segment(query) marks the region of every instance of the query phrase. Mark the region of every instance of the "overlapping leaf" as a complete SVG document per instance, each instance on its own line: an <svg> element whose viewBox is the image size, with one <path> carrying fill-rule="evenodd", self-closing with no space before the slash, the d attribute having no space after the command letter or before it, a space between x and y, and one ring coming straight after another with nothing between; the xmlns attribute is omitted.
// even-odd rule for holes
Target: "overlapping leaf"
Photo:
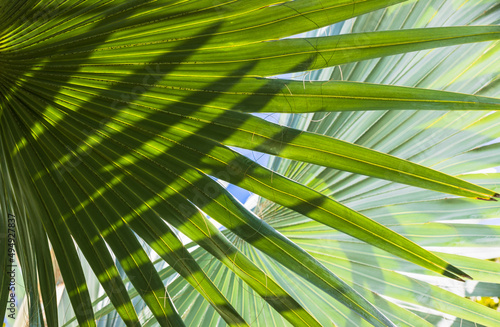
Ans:
<svg viewBox="0 0 500 327"><path fill-rule="evenodd" d="M310 84L261 78L281 73L298 72L435 47L499 39L499 31L490 16L488 0L470 8L484 26L473 26L397 31L425 18L427 7L419 2L396 7L395 12L360 17L354 25L358 33L320 38L281 39L401 2L396 0L260 1L72 1L10 1L1 13L0 62L2 181L2 210L19 213L23 240L18 245L27 287L33 289L30 299L38 299L37 277L39 281L48 325L57 325L48 238L54 250L76 318L80 326L96 326L88 283L78 255L81 251L125 325L222 325L220 318L233 327L263 321L304 326L339 324L390 326L395 324L428 325L423 319L373 292L362 271L347 275L333 259L308 247L293 230L304 227L307 236L325 240L324 229L340 242L352 238L331 230L330 226L359 239L368 250L374 245L411 262L390 258L412 272L416 264L458 280L469 275L411 241L413 234L423 226L382 225L324 195L347 199L354 209L369 211L371 203L404 187L392 181L467 197L489 199L498 193L479 179L474 184L396 157L433 165L457 154L471 160L464 152L495 137L496 114L486 117L481 110L451 119L453 130L439 124L447 114L382 111L366 113L351 110L379 109L497 110L500 104L494 91L483 87L484 96L361 83L334 82ZM342 72L352 80L381 83L396 82L394 65L408 71L425 62L435 64L429 74L440 71L444 65L417 53L347 65ZM295 168L294 164L275 162L274 169L302 181L301 185L248 161L225 146L237 146L328 167ZM262 220L235 200L213 177L244 187L296 212L280 209L269 218L274 207L260 207ZM310 132L281 127L252 116L252 112L312 113L306 124ZM431 146L414 147L434 124L439 129L434 141L446 150L462 136L463 146L442 154ZM151 249L169 265L166 275L158 271L145 248ZM202 247L190 253L175 234L178 229ZM344 304L344 308L325 302L314 308L320 290ZM376 17L381 29L391 21L393 31L366 33ZM227 228L222 234L199 211L204 212ZM387 295L411 303L414 299L396 291ZM488 49L484 63L494 60L495 48ZM211 258L205 251L220 261L216 266L203 263ZM497 319L486 311L482 324ZM414 197L414 189L404 188L403 196ZM382 286L389 277L371 278ZM139 294L145 306L130 301ZM436 298L443 299L447 295L436 288ZM341 111L325 118L321 111ZM395 275L402 280L396 290L411 279ZM43 246L28 255L35 242ZM166 288L163 281L167 276L174 281ZM398 126L391 135L384 126ZM464 158L449 161L456 168ZM313 133L329 134L350 143ZM480 128L483 137L470 136ZM349 172L385 179L379 181ZM436 224L436 233L448 226ZM443 312L455 314L454 310L444 307ZM396 18L379 20L384 14ZM462 317L474 320L474 313ZM33 301L34 311L42 308ZM373 262L369 269L380 269ZM129 283L121 281L125 273Z"/></svg>

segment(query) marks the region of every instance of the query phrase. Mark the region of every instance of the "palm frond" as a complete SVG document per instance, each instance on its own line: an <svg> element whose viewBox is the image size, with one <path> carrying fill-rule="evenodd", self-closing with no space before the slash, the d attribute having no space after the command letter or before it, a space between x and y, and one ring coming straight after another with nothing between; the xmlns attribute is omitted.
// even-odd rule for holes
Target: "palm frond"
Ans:
<svg viewBox="0 0 500 327"><path fill-rule="evenodd" d="M8 214L16 215L16 248L30 305L30 324L56 326L64 323L90 327L113 320L128 326L207 326L226 325L324 326L333 324L360 326L430 325L443 313L486 325L500 324L500 314L451 292L434 279L458 285L472 276L481 283L497 283L492 264L456 255L460 248L449 245L488 246L498 244L498 228L441 221L468 218L466 212L494 215L499 191L490 176L459 174L490 167L498 146L484 144L498 138L498 96L497 69L499 28L495 1L413 1L391 7L402 0L189 1L139 0L128 1L30 0L2 3L0 30L0 73L1 229L7 225ZM253 212L232 196L217 180L239 186L263 197ZM240 155L233 147L263 152L273 156L268 169ZM310 82L268 76L306 71L316 76L331 75L324 81ZM57 294L50 251L54 252L67 291L61 301ZM337 23L336 35L289 37ZM281 113L285 127L252 115L267 112ZM60 316L58 301L71 304L75 319ZM7 302L8 289L1 283L0 306ZM0 253L0 269L6 270L9 257ZM422 306L433 309L427 322ZM475 244L478 234L488 242ZM186 245L179 231L193 242ZM218 230L212 219L226 228Z"/></svg>

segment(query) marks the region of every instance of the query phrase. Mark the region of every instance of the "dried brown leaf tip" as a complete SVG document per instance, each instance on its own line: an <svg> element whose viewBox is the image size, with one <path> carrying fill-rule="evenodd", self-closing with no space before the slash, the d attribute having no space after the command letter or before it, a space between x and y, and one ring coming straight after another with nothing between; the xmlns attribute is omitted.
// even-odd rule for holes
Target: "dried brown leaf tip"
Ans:
<svg viewBox="0 0 500 327"><path fill-rule="evenodd" d="M478 197L475 199L486 201L497 201L496 199L492 198L482 198ZM492 197L498 197L497 195L499 194L496 194Z"/></svg>

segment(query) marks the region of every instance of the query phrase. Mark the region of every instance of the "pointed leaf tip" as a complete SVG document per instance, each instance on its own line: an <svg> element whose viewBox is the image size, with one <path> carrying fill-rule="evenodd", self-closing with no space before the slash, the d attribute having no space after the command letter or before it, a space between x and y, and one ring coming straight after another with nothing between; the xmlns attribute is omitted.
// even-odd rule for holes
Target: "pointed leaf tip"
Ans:
<svg viewBox="0 0 500 327"><path fill-rule="evenodd" d="M494 202L499 201L494 198L484 198L478 197L475 199L486 201L496 201ZM496 194L492 197L498 197L495 195L499 195L497 194Z"/></svg>
<svg viewBox="0 0 500 327"><path fill-rule="evenodd" d="M500 198L500 194L496 193L493 195L493 197L498 198Z"/></svg>
<svg viewBox="0 0 500 327"><path fill-rule="evenodd" d="M473 280L473 278L469 275L463 272L461 272L460 276L464 278L469 280ZM465 280L461 280L464 281L465 283Z"/></svg>
<svg viewBox="0 0 500 327"><path fill-rule="evenodd" d="M464 274L464 276L462 276L470 280L473 280L473 278L467 274Z"/></svg>
<svg viewBox="0 0 500 327"><path fill-rule="evenodd" d="M459 281L464 282L466 281L462 278L473 280L473 278L461 270L452 265L449 264L446 268L446 270L443 275L447 276Z"/></svg>

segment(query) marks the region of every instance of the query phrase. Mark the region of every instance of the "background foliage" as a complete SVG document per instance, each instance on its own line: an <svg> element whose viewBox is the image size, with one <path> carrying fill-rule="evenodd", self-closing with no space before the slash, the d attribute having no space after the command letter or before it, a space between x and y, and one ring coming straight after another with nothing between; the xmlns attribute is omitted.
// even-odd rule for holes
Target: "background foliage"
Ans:
<svg viewBox="0 0 500 327"><path fill-rule="evenodd" d="M0 49L2 220L12 211L18 217L16 249L29 304L24 309L32 325L113 325L176 326L259 325L384 326L477 325L494 326L500 324L500 313L466 298L498 296L499 263L482 260L498 256L499 227L487 224L489 218L498 218L499 202L486 201L498 193L497 172L482 170L498 166L498 103L499 42L499 4L495 1L287 1L53 1L3 2ZM245 207L213 179L221 179L262 196ZM271 155L267 170L237 153L241 147ZM278 111L280 126L250 114ZM8 295L2 278L0 303L3 308ZM267 77L289 73L295 81ZM312 30L305 38L281 39ZM181 232L194 241L183 246ZM411 86L430 90L389 87L385 85ZM63 275L54 277L54 262ZM8 257L2 252L0 259L3 268ZM385 156L383 152L421 165ZM217 229L214 220L225 227Z"/></svg>

